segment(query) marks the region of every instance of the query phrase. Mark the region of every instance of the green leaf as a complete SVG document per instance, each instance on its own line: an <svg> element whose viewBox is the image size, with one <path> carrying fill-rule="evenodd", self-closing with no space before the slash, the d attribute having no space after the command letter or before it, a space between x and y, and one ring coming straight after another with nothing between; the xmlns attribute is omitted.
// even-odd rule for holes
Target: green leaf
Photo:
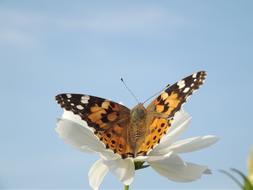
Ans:
<svg viewBox="0 0 253 190"><path fill-rule="evenodd" d="M253 186L247 177L240 171L234 168L231 168L231 172L232 171L236 173L242 177L244 181L244 185L243 189L246 190L253 190Z"/></svg>
<svg viewBox="0 0 253 190"><path fill-rule="evenodd" d="M236 179L238 178L236 178L231 174L228 172L224 170L218 170L222 173L223 173L229 177L242 189L244 189L244 187L239 180Z"/></svg>
<svg viewBox="0 0 253 190"><path fill-rule="evenodd" d="M124 188L124 190L129 190L129 185L125 185Z"/></svg>

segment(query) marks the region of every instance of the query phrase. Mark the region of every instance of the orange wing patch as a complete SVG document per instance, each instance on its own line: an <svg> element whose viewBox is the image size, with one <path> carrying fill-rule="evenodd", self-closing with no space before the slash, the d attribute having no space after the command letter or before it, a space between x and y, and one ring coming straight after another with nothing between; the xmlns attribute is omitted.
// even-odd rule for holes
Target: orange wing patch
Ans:
<svg viewBox="0 0 253 190"><path fill-rule="evenodd" d="M176 112L180 110L182 105L192 93L200 87L203 83L207 74L203 71L199 71L201 72L195 73L185 78L170 86L163 92L152 102L150 104L147 108L148 111L154 111L158 113L161 113L168 117L173 117Z"/></svg>
<svg viewBox="0 0 253 190"><path fill-rule="evenodd" d="M113 126L109 128L105 131L98 131L96 134L101 141L105 144L106 148L107 148L111 149L114 153L118 153L123 158L132 157L134 156L133 151L126 141L126 130L123 128L126 128L118 124L114 124Z"/></svg>
<svg viewBox="0 0 253 190"><path fill-rule="evenodd" d="M95 128L98 130L105 130L114 125L112 125L112 124L120 120L120 114L121 110L119 104L113 103L109 101L105 100L105 101L99 104L100 103L96 103L89 108L89 112L87 115L83 115L82 118L88 122L94 124L96 124Z"/></svg>
<svg viewBox="0 0 253 190"><path fill-rule="evenodd" d="M161 139L166 133L169 128L170 128L172 120L168 120L164 118L154 118L150 126L150 130L148 135L146 136L145 140L141 146L138 151L138 156L144 156L159 143Z"/></svg>
<svg viewBox="0 0 253 190"><path fill-rule="evenodd" d="M162 114L170 115L175 108L179 105L181 101L178 93L172 92L169 96L167 92L163 92L161 95L161 99L156 99L154 103L156 105L155 107L155 111L159 113L164 113ZM158 104L161 102L163 102L162 104Z"/></svg>
<svg viewBox="0 0 253 190"><path fill-rule="evenodd" d="M151 103L147 108L147 109L149 112L153 112L161 114L165 117L169 117L176 108L179 107L182 102L180 97L178 93L174 92L171 92L170 96L167 92L164 92L159 96L152 102Z"/></svg>

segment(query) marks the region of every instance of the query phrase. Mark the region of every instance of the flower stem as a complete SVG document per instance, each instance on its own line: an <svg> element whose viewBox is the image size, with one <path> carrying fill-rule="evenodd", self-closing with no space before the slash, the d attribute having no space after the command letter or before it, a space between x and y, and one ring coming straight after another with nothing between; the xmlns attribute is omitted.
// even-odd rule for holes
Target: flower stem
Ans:
<svg viewBox="0 0 253 190"><path fill-rule="evenodd" d="M135 166L135 170L143 169L147 167L149 167L149 165L144 165L145 162L140 161L136 161L134 162Z"/></svg>
<svg viewBox="0 0 253 190"><path fill-rule="evenodd" d="M147 167L149 167L149 165L142 165L146 162L139 161L135 161L134 163L135 167L135 170L143 169ZM124 185L124 190L129 190L129 185Z"/></svg>

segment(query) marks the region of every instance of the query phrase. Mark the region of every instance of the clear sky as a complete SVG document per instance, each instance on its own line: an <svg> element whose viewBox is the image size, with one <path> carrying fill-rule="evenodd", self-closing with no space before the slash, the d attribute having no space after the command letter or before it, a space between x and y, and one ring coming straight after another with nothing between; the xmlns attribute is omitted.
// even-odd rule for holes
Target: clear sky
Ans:
<svg viewBox="0 0 253 190"><path fill-rule="evenodd" d="M252 104L253 60L253 0L217 0L137 1L66 1L30 1L9 1L1 0L0 5L0 110L1 119L0 148L0 188L89 188L87 174L91 166L98 157L80 152L67 145L59 138L54 130L56 126L56 118L61 116L62 111L55 101L54 96L62 92L85 93L120 101L130 108L136 104L119 80L122 76L141 101L163 88L168 83L172 83L198 70L206 70L208 75L205 85L185 104L185 108L193 117L189 130L181 138L210 134L220 136L220 141L209 149L182 155L188 161L208 165L213 171L213 175L204 177L195 182L185 184L170 182L151 169L138 171L132 189L196 189L212 189L238 188L233 182L216 170L234 167L246 173L246 160L250 146L253 144ZM122 184L111 174L104 179L101 189L122 189Z"/></svg>

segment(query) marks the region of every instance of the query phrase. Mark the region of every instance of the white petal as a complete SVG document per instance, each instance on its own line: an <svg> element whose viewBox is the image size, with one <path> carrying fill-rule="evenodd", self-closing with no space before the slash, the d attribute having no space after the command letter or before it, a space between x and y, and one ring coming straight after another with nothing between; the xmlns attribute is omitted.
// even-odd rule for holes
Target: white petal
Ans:
<svg viewBox="0 0 253 190"><path fill-rule="evenodd" d="M190 152L202 149L212 145L213 144L218 141L218 138L216 136L206 135L208 136L196 137L190 138L178 141L172 144L169 148L169 150L174 152L177 153L183 153Z"/></svg>
<svg viewBox="0 0 253 190"><path fill-rule="evenodd" d="M144 162L148 160L150 156L136 156L138 157L134 158L134 161L144 161Z"/></svg>
<svg viewBox="0 0 253 190"><path fill-rule="evenodd" d="M168 153L167 149L178 137L180 135L186 130L189 124L191 119L190 115L185 112L185 111L182 110L176 114L175 119L171 128L166 135L166 136L163 137L161 141L149 154L150 155L161 155L166 154Z"/></svg>
<svg viewBox="0 0 253 190"><path fill-rule="evenodd" d="M174 153L171 151L169 152L166 154L165 154L158 156L148 156L148 159L145 161L150 162L157 161L167 159L165 158L172 156L170 155Z"/></svg>
<svg viewBox="0 0 253 190"><path fill-rule="evenodd" d="M61 118L64 119L66 119L79 124L80 125L86 127L90 130L92 131L92 130L89 126L88 128L87 122L86 122L80 118L80 116L73 113L74 112L68 111L64 109L64 110L63 114Z"/></svg>
<svg viewBox="0 0 253 190"><path fill-rule="evenodd" d="M185 110L181 109L180 111L176 112L175 117L174 115L174 120L171 127L171 131L182 125L184 122L190 119L191 119L191 117Z"/></svg>
<svg viewBox="0 0 253 190"><path fill-rule="evenodd" d="M172 155L162 160L151 162L149 162L150 166L155 170L161 175L173 181L180 182L188 182L193 181L200 178L202 174L204 174L207 169L207 166L203 166L185 162L177 155L176 154L172 154Z"/></svg>
<svg viewBox="0 0 253 190"><path fill-rule="evenodd" d="M88 126L86 122L81 119L78 115L76 115L69 111L64 110L64 112L61 119L59 119L57 123L58 127L56 129L57 133L68 143L73 145L75 147L82 151L91 152L100 152L104 159L117 159L121 157L117 154L115 154L110 150L105 148L105 146L94 134L92 128Z"/></svg>
<svg viewBox="0 0 253 190"><path fill-rule="evenodd" d="M122 159L120 155L115 153L111 150L109 149L107 149L101 152L100 153L101 158L103 158L105 160L111 160Z"/></svg>
<svg viewBox="0 0 253 190"><path fill-rule="evenodd" d="M195 163L185 162L186 166L184 170L184 172L186 175L187 173L189 177L190 175L190 179L188 176L188 180L190 181L193 181L198 179L201 178L202 175L208 175L212 174L211 170L208 167L208 166L196 164Z"/></svg>
<svg viewBox="0 0 253 190"><path fill-rule="evenodd" d="M94 151L99 152L106 150L105 147L97 138L93 133L93 132L84 127L79 124L69 120L65 119L59 119L57 123L57 128L55 129L61 138L63 138L66 143L70 144L76 148L82 151L86 151L90 152Z"/></svg>
<svg viewBox="0 0 253 190"><path fill-rule="evenodd" d="M105 176L109 170L107 166L103 163L102 159L101 159L97 161L96 161L91 168L88 174L89 179L89 183L93 190L98 190L100 185L102 182Z"/></svg>
<svg viewBox="0 0 253 190"><path fill-rule="evenodd" d="M114 175L118 177L120 181L124 183L126 185L130 185L132 182L134 178L135 169L133 159L129 158L125 159L109 160L104 160L104 163Z"/></svg>

